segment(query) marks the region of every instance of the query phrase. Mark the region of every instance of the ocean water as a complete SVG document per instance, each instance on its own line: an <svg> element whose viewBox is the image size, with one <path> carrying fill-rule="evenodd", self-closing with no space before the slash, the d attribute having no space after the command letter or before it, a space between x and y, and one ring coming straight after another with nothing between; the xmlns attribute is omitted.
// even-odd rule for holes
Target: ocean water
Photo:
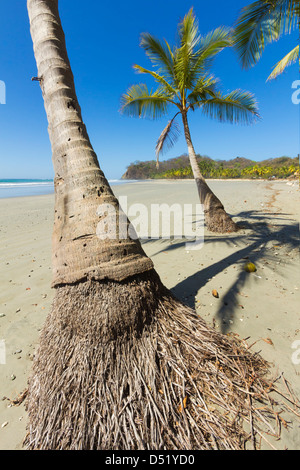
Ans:
<svg viewBox="0 0 300 470"><path fill-rule="evenodd" d="M19 197L41 195L54 193L54 187L53 180L49 179L0 179L0 198L6 198Z"/></svg>
<svg viewBox="0 0 300 470"><path fill-rule="evenodd" d="M7 198L20 197L42 195L50 194L54 193L54 184L52 179L0 179L0 198ZM109 180L110 186L132 182L128 180Z"/></svg>

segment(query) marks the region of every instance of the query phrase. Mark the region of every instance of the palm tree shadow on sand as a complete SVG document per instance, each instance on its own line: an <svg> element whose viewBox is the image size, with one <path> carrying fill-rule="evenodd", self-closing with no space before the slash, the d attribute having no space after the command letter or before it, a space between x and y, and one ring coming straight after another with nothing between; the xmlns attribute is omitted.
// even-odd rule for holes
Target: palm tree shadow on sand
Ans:
<svg viewBox="0 0 300 470"><path fill-rule="evenodd" d="M243 221L239 223L240 227L244 231L228 236L214 236L207 233L204 243L220 243L228 245L238 245L246 240L248 244L242 248L205 268L184 279L171 289L175 296L188 305L195 308L195 298L199 291L201 296L201 290L209 280L232 265L241 265L240 269L237 269L236 278L230 287L222 296L222 302L216 314L215 319L219 321L221 330L225 335L228 331L230 323L229 320L233 319L236 312L235 305L239 305L238 295L250 279L249 273L242 269L242 265L247 261L251 261L255 264L262 262L266 264L276 263L277 258L266 245L270 242L280 243L288 250L299 248L299 225L295 220L288 217L290 215L284 213L278 214L269 212L253 211L243 211L235 216ZM183 239L182 240L174 241L167 247L164 245L162 249L157 251L156 254L162 251L176 250L183 247L187 240Z"/></svg>

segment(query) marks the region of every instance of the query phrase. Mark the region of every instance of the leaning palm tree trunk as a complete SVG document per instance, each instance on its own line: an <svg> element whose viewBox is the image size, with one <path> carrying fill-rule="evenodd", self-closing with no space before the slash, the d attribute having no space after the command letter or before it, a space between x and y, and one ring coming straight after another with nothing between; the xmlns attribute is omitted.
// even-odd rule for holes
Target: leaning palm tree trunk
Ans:
<svg viewBox="0 0 300 470"><path fill-rule="evenodd" d="M144 254L139 245L126 237L99 243L97 228L100 218L97 214L99 207L115 207L117 223L120 219L126 226L127 220L120 216L118 204L99 166L97 158L89 140L75 92L74 81L65 46L64 34L57 21L55 9L57 1L42 2L29 0L28 4L35 55L38 67L38 77L42 91L49 125L48 129L52 146L55 180L55 218L53 236L53 269L54 273L53 286L70 283L89 278L101 280L108 277L118 280L152 268L152 264ZM126 233L126 227L118 227L120 233Z"/></svg>
<svg viewBox="0 0 300 470"><path fill-rule="evenodd" d="M48 118L55 173L55 220L53 236L53 285L55 292L52 308L43 328L28 387L28 432L24 444L27 449L242 449L251 435L254 447L256 433L262 434L261 426L272 432L271 421L273 402L268 398L272 386L267 380L268 365L260 356L251 354L246 344L236 339L224 336L209 327L193 311L174 298L163 285L137 239L100 239L96 235L97 205L107 201L119 210L118 203L100 169L82 121L58 11L58 0L28 0L28 10L39 77ZM261 406L255 406L255 401L261 402Z"/></svg>
<svg viewBox="0 0 300 470"><path fill-rule="evenodd" d="M203 204L205 217L205 222L207 227L210 231L223 233L228 232L234 232L238 230L238 226L230 217L226 212L223 205L207 184L203 176L200 171L195 152L190 133L186 112L182 112L182 116L185 138L187 143L189 158L194 178L196 182L200 203Z"/></svg>

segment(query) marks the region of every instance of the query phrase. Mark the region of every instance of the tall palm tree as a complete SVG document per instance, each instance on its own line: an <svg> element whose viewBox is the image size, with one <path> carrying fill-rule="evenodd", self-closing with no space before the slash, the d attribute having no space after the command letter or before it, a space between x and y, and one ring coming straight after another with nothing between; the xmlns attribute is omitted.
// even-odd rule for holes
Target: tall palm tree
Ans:
<svg viewBox="0 0 300 470"><path fill-rule="evenodd" d="M199 34L198 25L192 8L178 26L179 45L172 48L167 42L163 43L148 33L142 34L140 44L147 54L156 70L149 70L137 65L133 66L138 73L151 75L158 84L157 90L149 91L145 84L132 85L122 97L121 112L126 113L131 116L157 118L168 113L171 107L177 108L177 112L168 123L158 139L156 149L157 157L165 148L174 144L178 135L178 126L175 119L179 114L182 119L185 137L191 166L198 190L200 201L204 206L205 221L209 230L217 232L237 231L237 226L225 211L223 205L209 187L199 169L188 123L188 113L200 109L205 115L223 122L238 122L249 123L259 116L255 100L249 92L235 90L227 94L222 94L217 86L218 81L209 71L214 59L221 50L232 45L230 31L225 28L219 28L203 37Z"/></svg>
<svg viewBox="0 0 300 470"><path fill-rule="evenodd" d="M258 0L243 8L234 26L234 38L235 46L240 58L243 68L249 68L256 64L261 57L266 45L277 40L284 34L289 34L294 30L299 28L300 11L299 0ZM274 79L284 71L286 67L296 62L299 58L299 43L277 63L268 78L268 80Z"/></svg>
<svg viewBox="0 0 300 470"><path fill-rule="evenodd" d="M259 355L252 355L244 343L233 337L224 336L207 325L194 311L175 299L161 282L150 259L144 253L139 241L121 237L124 227L118 227L116 238L104 237L106 230L96 231L105 214L98 207L108 203L119 213L121 209L100 167L83 122L58 10L58 0L27 0L31 31L40 84L47 114L55 175L55 220L53 234L53 285L55 292L52 308L44 324L29 381L27 402L28 428L25 444L26 449L75 449L135 450L140 449L242 449L248 438L243 426L243 421L250 423L253 438L264 415L268 421L270 410L265 398L272 387L266 379L267 365ZM254 397L266 403L256 407ZM122 224L128 225L127 217Z"/></svg>

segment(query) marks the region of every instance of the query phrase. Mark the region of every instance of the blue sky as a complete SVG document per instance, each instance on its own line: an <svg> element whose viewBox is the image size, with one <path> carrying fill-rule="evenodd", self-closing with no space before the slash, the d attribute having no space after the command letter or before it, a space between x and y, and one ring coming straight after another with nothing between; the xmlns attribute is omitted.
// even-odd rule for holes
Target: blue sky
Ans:
<svg viewBox="0 0 300 470"><path fill-rule="evenodd" d="M204 34L221 25L232 26L241 8L251 2L242 0L214 1L164 0L148 2L137 0L84 0L60 0L60 13L66 37L69 56L75 78L76 89L84 120L102 169L109 179L119 179L130 163L137 160L155 160L155 145L158 137L168 120L168 116L157 121L129 118L119 113L121 95L131 84L145 81L145 76L136 74L131 67L135 63L149 68L149 62L138 42L141 32L148 32L173 44L176 39L177 24L192 6L198 19L200 31ZM293 47L297 40L297 32L266 48L261 61L253 68L247 71L241 70L234 50L225 50L218 56L213 68L214 74L221 79L221 87L224 92L239 88L253 92L258 102L262 120L254 125L248 126L222 124L213 121L196 112L190 115L190 126L196 152L219 159L229 159L238 156L258 160L285 155L295 157L299 152L299 106L292 103L292 82L300 79L297 65L290 66L277 80L266 83L267 78L276 62ZM1 1L0 11L2 22L0 30L0 80L6 83L6 104L0 104L0 178L53 178L50 144L47 131L47 122L38 82L31 81L36 71L25 0ZM168 159L187 152L183 134L178 142L162 159Z"/></svg>

